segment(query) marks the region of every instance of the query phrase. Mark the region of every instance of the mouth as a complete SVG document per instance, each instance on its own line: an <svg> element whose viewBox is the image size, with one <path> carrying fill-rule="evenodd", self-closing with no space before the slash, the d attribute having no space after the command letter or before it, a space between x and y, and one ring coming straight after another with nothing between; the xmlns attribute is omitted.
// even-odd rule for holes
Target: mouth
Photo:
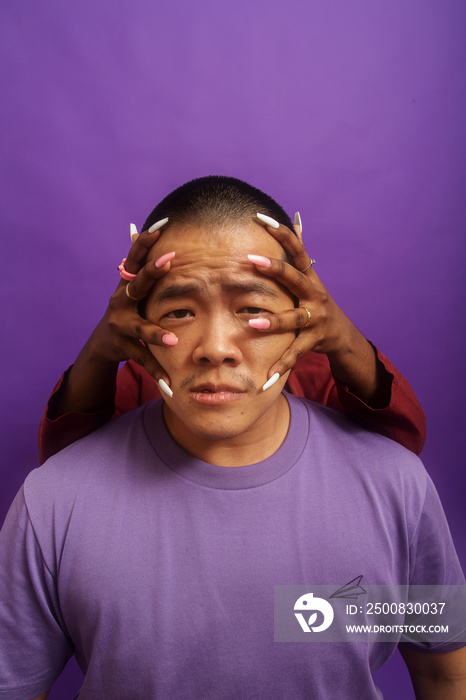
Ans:
<svg viewBox="0 0 466 700"><path fill-rule="evenodd" d="M190 390L192 399L197 403L207 405L218 405L227 404L237 400L245 393L243 389L227 385L202 384Z"/></svg>

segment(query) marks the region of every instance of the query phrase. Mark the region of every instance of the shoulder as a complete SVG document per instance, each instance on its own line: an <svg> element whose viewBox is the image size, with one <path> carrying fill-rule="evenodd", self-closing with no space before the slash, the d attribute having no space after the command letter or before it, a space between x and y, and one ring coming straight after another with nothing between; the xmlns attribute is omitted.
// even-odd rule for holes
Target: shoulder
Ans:
<svg viewBox="0 0 466 700"><path fill-rule="evenodd" d="M365 451L373 451L380 455L385 454L389 458L406 461L414 465L422 464L417 456L398 443L357 423L349 417L345 413L301 397L287 394L291 411L298 410L296 405L301 405L307 412L309 419L309 428L315 433L314 437L324 440L333 440L339 445L344 441L349 447L353 445Z"/></svg>
<svg viewBox="0 0 466 700"><path fill-rule="evenodd" d="M300 397L288 396L292 413L297 410L306 410L309 423L309 447L313 453L323 458L334 473L351 471L353 475L367 485L372 483L377 489L385 489L405 496L417 494L416 499L419 503L423 500L430 479L419 457L395 441L360 426L342 413Z"/></svg>
<svg viewBox="0 0 466 700"><path fill-rule="evenodd" d="M147 438L144 421L144 413L151 408L150 404L138 408L108 423L101 428L70 445L51 457L41 466L30 473L24 482L24 493L27 506L31 511L35 511L35 504L41 504L54 502L69 505L79 491L91 486L95 487L112 481L132 463L135 455L141 455L145 450L150 454L154 453Z"/></svg>

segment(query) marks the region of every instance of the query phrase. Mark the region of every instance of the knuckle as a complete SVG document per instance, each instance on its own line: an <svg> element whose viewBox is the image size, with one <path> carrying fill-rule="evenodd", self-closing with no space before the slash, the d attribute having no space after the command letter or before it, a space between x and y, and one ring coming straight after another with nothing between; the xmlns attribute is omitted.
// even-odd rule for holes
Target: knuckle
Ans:
<svg viewBox="0 0 466 700"><path fill-rule="evenodd" d="M148 233L148 230L141 233L133 244L128 255L128 259L130 259L132 263L139 264L141 260L147 253L154 243L154 236Z"/></svg>
<svg viewBox="0 0 466 700"><path fill-rule="evenodd" d="M306 254L307 256L306 251L302 243L295 237L294 237L291 243L290 247L291 253L292 251L293 258L297 259L298 258L303 258Z"/></svg>
<svg viewBox="0 0 466 700"><path fill-rule="evenodd" d="M108 327L111 332L114 333L118 333L119 331L119 325L114 317L110 317L107 322Z"/></svg>
<svg viewBox="0 0 466 700"><path fill-rule="evenodd" d="M279 259L279 260L275 261L277 262L277 270L280 275L284 275L286 271L286 265L285 261Z"/></svg>
<svg viewBox="0 0 466 700"><path fill-rule="evenodd" d="M142 268L140 274L142 278L146 285L148 284L151 285L161 274L160 269L155 266L154 262L147 262Z"/></svg>
<svg viewBox="0 0 466 700"><path fill-rule="evenodd" d="M329 300L329 296L327 292L323 291L322 290L319 294L319 300L321 305L324 306L328 305Z"/></svg>
<svg viewBox="0 0 466 700"><path fill-rule="evenodd" d="M111 311L116 305L120 303L121 292L123 287L119 285L116 290L112 295L109 300L108 306Z"/></svg>
<svg viewBox="0 0 466 700"><path fill-rule="evenodd" d="M297 346L289 349L289 350L285 356L281 358L281 363L283 367L283 372L285 372L292 369L296 363L305 353L305 352L301 347Z"/></svg>
<svg viewBox="0 0 466 700"><path fill-rule="evenodd" d="M309 280L305 272L303 272L300 270L296 269L296 273L297 283L301 289L308 289L309 281Z"/></svg>
<svg viewBox="0 0 466 700"><path fill-rule="evenodd" d="M277 372L278 370L281 376L291 369L293 365L293 363L291 363L284 359L283 358L277 366Z"/></svg>

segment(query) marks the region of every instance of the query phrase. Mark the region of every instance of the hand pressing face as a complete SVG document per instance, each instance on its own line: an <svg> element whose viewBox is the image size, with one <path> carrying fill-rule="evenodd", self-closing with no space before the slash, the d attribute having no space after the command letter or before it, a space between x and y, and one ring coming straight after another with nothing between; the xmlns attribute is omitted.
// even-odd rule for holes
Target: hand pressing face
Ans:
<svg viewBox="0 0 466 700"><path fill-rule="evenodd" d="M288 375L284 374L274 386L263 392L269 368L280 358L295 336L293 331L263 334L248 323L294 308L293 297L279 282L260 273L248 258L248 253L281 260L285 258L284 250L262 225L252 220L219 228L188 225L168 225L148 256L150 261L175 251L169 273L159 280L146 305L146 318L177 336L178 344L174 347L149 346L151 351L169 376L172 396L165 396L165 419L172 436L190 452L190 443L220 441L241 444L264 438L284 413L282 391Z"/></svg>

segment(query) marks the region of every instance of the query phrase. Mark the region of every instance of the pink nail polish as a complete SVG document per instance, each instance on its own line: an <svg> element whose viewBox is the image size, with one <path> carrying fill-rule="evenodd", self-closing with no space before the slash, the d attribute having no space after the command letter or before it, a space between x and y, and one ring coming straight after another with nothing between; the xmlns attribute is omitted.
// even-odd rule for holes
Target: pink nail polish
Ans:
<svg viewBox="0 0 466 700"><path fill-rule="evenodd" d="M253 263L261 267L268 268L271 266L271 260L263 256L255 255L248 254L248 259Z"/></svg>
<svg viewBox="0 0 466 700"><path fill-rule="evenodd" d="M178 339L175 335L171 334L164 334L162 337L162 341L165 345L169 346L173 346L178 344Z"/></svg>
<svg viewBox="0 0 466 700"><path fill-rule="evenodd" d="M259 318L255 319L250 319L248 322L250 326L256 329L263 330L267 330L270 326L270 320L265 318Z"/></svg>
<svg viewBox="0 0 466 700"><path fill-rule="evenodd" d="M175 256L175 252L171 252L161 256L161 257L156 260L155 265L158 269L162 267L167 263L171 261Z"/></svg>

